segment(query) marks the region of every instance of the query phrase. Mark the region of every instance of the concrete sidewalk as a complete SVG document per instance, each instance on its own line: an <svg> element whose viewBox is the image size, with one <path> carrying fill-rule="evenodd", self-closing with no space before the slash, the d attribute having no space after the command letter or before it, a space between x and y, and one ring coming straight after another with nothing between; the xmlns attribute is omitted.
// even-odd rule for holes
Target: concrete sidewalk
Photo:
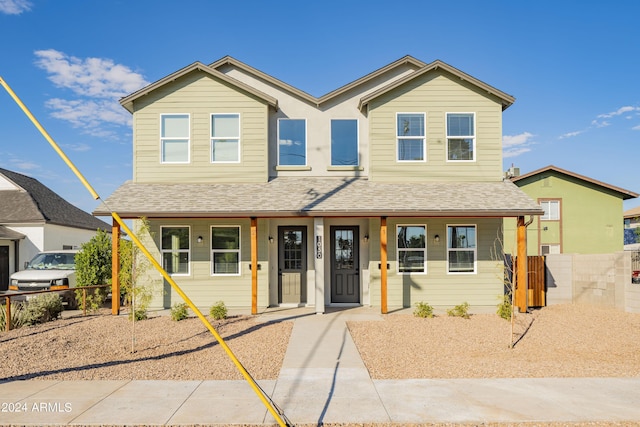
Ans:
<svg viewBox="0 0 640 427"><path fill-rule="evenodd" d="M346 328L346 321L382 319L374 309L356 308L317 315L306 309L263 313L260 318L264 321L288 318L295 323L279 379L259 382L259 386L276 402L292 425L338 423L406 423L571 422L614 422L633 421L640 425L640 378L463 379L455 380L371 380ZM274 419L246 381L44 381L34 380L0 383L0 424L39 425L154 425L275 424Z"/></svg>

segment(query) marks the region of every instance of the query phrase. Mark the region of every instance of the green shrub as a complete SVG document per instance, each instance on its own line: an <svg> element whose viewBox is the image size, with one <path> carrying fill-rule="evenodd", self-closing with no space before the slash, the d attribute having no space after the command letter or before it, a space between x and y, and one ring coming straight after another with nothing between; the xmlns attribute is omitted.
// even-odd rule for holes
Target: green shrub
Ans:
<svg viewBox="0 0 640 427"><path fill-rule="evenodd" d="M506 294L502 296L502 301L497 307L497 314L502 318L506 320L511 320L512 310L511 295Z"/></svg>
<svg viewBox="0 0 640 427"><path fill-rule="evenodd" d="M223 301L219 301L210 308L210 315L213 319L218 320L226 319L228 311L226 306Z"/></svg>
<svg viewBox="0 0 640 427"><path fill-rule="evenodd" d="M416 303L416 308L413 313L415 317L428 318L433 318L434 316L433 311L433 307L427 303L425 302L420 302Z"/></svg>
<svg viewBox="0 0 640 427"><path fill-rule="evenodd" d="M135 308L130 311L128 316L129 320L137 321L144 320L148 319L148 313L146 308Z"/></svg>
<svg viewBox="0 0 640 427"><path fill-rule="evenodd" d="M467 319L470 317L469 312L468 314L469 305L466 301L462 304L458 305L451 309L447 309L447 314L448 316L457 317L461 317Z"/></svg>
<svg viewBox="0 0 640 427"><path fill-rule="evenodd" d="M63 310L64 309L62 300L57 293L49 293L38 295L34 299L30 299L26 306L25 321L31 325L48 322L58 318Z"/></svg>
<svg viewBox="0 0 640 427"><path fill-rule="evenodd" d="M11 303L11 328L16 329L21 327L27 324L26 317L26 311L23 303L18 302L16 303ZM6 304L0 306L0 331L5 331L6 325Z"/></svg>
<svg viewBox="0 0 640 427"><path fill-rule="evenodd" d="M111 284L112 251L111 238L109 234L102 230L98 229L96 235L91 238L88 242L82 244L80 251L75 255L77 284L77 288L88 286ZM75 291L77 303L80 308L95 311L102 307L108 293L106 289L101 288L86 292L86 307L83 307L82 302L83 293L80 289Z"/></svg>
<svg viewBox="0 0 640 427"><path fill-rule="evenodd" d="M185 303L177 303L172 306L170 314L171 314L171 319L175 321L180 321L186 319L188 316L188 305Z"/></svg>

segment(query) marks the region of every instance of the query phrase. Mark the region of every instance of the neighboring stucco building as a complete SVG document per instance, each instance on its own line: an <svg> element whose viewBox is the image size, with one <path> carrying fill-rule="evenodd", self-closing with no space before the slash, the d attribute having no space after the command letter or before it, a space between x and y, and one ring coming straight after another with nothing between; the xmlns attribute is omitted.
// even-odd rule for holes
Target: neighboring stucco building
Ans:
<svg viewBox="0 0 640 427"><path fill-rule="evenodd" d="M0 290L6 290L11 274L23 268L23 264L31 259L40 251L78 248L93 237L98 229L111 232L110 225L72 205L35 179L15 172L0 168Z"/></svg>
<svg viewBox="0 0 640 427"><path fill-rule="evenodd" d="M624 212L624 216L625 250L640 250L640 236L638 232L640 228L640 206L628 210Z"/></svg>
<svg viewBox="0 0 640 427"><path fill-rule="evenodd" d="M510 179L534 200L538 202L545 211L544 215L535 218L527 229L527 251L529 255L542 255L560 253L577 253L586 254L609 253L623 250L623 201L638 197L637 193L550 165L520 176L514 176ZM505 225L505 250L510 253L515 241L515 223L509 220Z"/></svg>
<svg viewBox="0 0 640 427"><path fill-rule="evenodd" d="M205 308L222 299L229 307L251 307L253 313L269 306L314 306L319 314L332 305L368 305L391 309L414 306L418 300L446 308L467 301L474 310L493 310L503 290L502 265L491 250L502 231L503 218L542 214L541 208L502 174L502 112L514 102L513 97L439 60L428 64L407 56L318 98L228 56L208 65L196 62L122 99L121 104L133 114L133 180L122 185L107 200L107 205L125 219L148 218L152 233L146 240L157 258L195 304ZM158 274L153 276L165 293L154 301L155 306L169 307L180 299ZM108 215L112 212L102 205L93 214Z"/></svg>

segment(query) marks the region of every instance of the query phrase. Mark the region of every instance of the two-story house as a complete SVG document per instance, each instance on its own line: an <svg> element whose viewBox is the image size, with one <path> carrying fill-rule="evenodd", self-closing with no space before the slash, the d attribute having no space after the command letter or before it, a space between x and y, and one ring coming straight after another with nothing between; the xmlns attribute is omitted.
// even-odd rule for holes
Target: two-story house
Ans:
<svg viewBox="0 0 640 427"><path fill-rule="evenodd" d="M270 306L312 306L321 314L328 305L379 305L383 313L425 301L434 306L449 307L467 301L473 310L494 309L503 290L502 258L493 251L505 217L518 217L522 227L524 215L542 215L542 209L502 174L502 112L514 102L513 97L439 60L428 64L407 56L318 98L228 56L208 65L196 62L120 100L121 104L133 114L133 179L116 190L93 214L108 215L114 210L123 218L147 218L151 227L148 245L169 273L197 306L207 307L220 300L230 307L250 308L253 313ZM181 300L169 286L163 283L164 295L153 304L166 308ZM160 274L152 278L162 284Z"/></svg>

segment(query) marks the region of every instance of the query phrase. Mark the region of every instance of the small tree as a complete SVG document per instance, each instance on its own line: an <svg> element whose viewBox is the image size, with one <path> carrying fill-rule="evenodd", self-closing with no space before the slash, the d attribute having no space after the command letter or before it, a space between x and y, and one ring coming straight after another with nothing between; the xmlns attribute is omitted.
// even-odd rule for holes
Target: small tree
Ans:
<svg viewBox="0 0 640 427"><path fill-rule="evenodd" d="M102 230L98 229L96 235L87 242L82 245L80 251L75 255L77 288L107 284L111 283L112 244L110 235ZM76 299L81 307L84 309L88 308L94 311L100 308L105 301L107 292L106 289L94 289L93 292L87 292L86 303L88 307L82 307L82 300L83 294L81 289L76 289Z"/></svg>

